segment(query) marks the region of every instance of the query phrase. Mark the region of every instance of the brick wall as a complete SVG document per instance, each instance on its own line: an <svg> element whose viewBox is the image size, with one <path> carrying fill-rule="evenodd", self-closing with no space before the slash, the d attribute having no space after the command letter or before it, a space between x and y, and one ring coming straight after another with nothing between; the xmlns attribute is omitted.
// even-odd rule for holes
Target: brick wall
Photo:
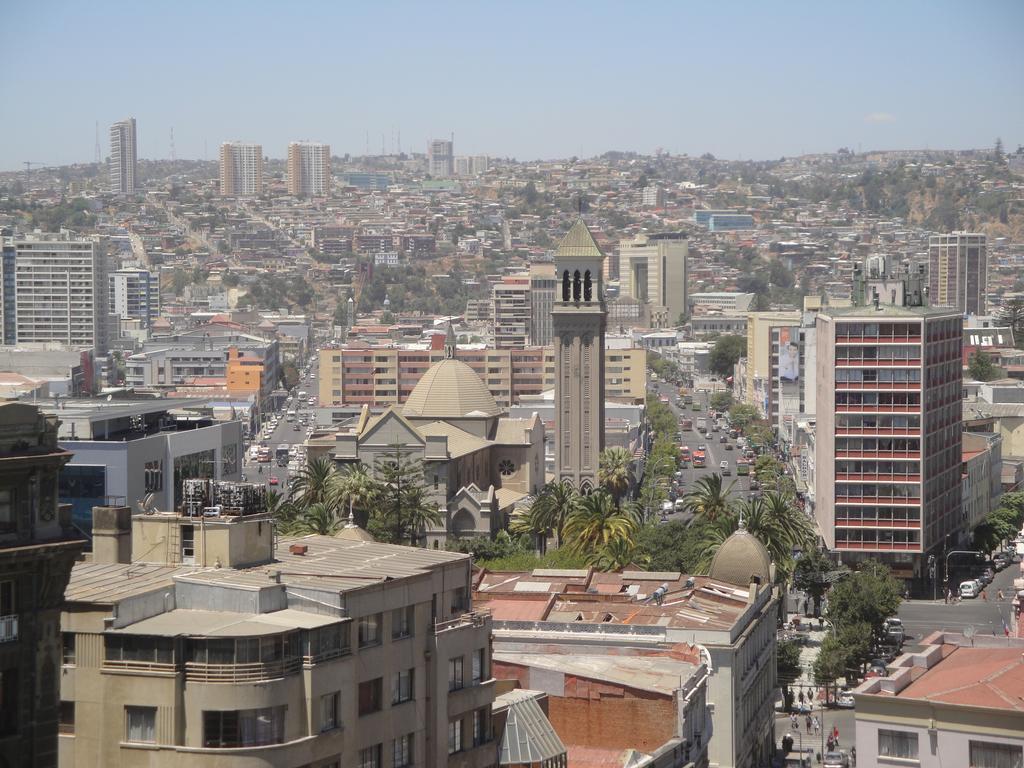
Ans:
<svg viewBox="0 0 1024 768"><path fill-rule="evenodd" d="M606 696L596 699L566 698L549 696L549 720L566 746L579 745L616 749L634 748L646 752L653 751L675 736L676 717L674 702L668 698L612 698Z"/></svg>

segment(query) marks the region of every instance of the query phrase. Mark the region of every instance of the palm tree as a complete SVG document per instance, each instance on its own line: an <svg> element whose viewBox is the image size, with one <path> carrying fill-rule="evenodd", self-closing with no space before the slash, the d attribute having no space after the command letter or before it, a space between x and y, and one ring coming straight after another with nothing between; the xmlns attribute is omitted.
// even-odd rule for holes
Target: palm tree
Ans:
<svg viewBox="0 0 1024 768"><path fill-rule="evenodd" d="M716 472L708 476L702 477L695 483L695 487L684 496L684 506L691 514L713 524L718 518L729 514L733 503L731 496L734 480L727 488L723 488L722 476Z"/></svg>
<svg viewBox="0 0 1024 768"><path fill-rule="evenodd" d="M815 536L814 529L808 517L795 504L791 495L775 491L768 491L761 496L766 514L773 520L780 533L788 543L791 552L795 549L806 551L814 547L815 543Z"/></svg>
<svg viewBox="0 0 1024 768"><path fill-rule="evenodd" d="M281 493L271 488L265 495L266 510L272 517L281 534L288 534L293 533L297 515L297 511L294 505L287 500Z"/></svg>
<svg viewBox="0 0 1024 768"><path fill-rule="evenodd" d="M341 529L343 523L337 512L337 507L321 502L317 502L310 505L297 520L295 526L296 533L305 534L333 535Z"/></svg>
<svg viewBox="0 0 1024 768"><path fill-rule="evenodd" d="M617 504L629 488L633 480L632 473L633 458L629 451L622 447L614 446L601 451L599 462L599 482L612 496Z"/></svg>
<svg viewBox="0 0 1024 768"><path fill-rule="evenodd" d="M587 556L587 563L604 572L618 571L631 565L647 566L650 562L650 556L640 552L636 543L632 541L620 540L614 540L602 549Z"/></svg>
<svg viewBox="0 0 1024 768"><path fill-rule="evenodd" d="M337 481L337 490L340 507L344 509L352 508L358 521L364 527L368 524L370 506L381 494L381 485L370 473L365 464L358 463L349 466L339 473Z"/></svg>
<svg viewBox="0 0 1024 768"><path fill-rule="evenodd" d="M613 542L622 542L633 543L639 526L636 516L631 508L623 509L616 505L610 494L604 491L597 491L581 498L577 508L565 522L563 531L569 550L577 554L591 556L606 548Z"/></svg>
<svg viewBox="0 0 1024 768"><path fill-rule="evenodd" d="M328 457L319 457L310 461L297 472L293 480L290 495L291 500L298 506L305 508L317 503L327 503L337 506L338 473L334 461Z"/></svg>
<svg viewBox="0 0 1024 768"><path fill-rule="evenodd" d="M524 531L547 537L554 533L557 547L562 544L565 523L577 509L580 502L580 496L570 484L551 482L544 487L533 503L530 514L534 528Z"/></svg>

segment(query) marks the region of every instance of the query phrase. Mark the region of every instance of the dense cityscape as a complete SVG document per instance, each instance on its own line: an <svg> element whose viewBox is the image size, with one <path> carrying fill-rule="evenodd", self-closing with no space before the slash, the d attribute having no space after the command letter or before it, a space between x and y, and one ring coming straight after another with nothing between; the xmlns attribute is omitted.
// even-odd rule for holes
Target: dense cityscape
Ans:
<svg viewBox="0 0 1024 768"><path fill-rule="evenodd" d="M310 136L270 145L257 123L237 140L209 135L212 159L176 156L173 126L148 125L126 93L117 121L88 121L92 160L63 164L18 160L0 179L0 766L172 768L842 768L886 766L1024 768L1024 147L1011 135L963 149L851 147L755 161L660 149L531 160L464 150L458 131L385 132L356 152Z"/></svg>

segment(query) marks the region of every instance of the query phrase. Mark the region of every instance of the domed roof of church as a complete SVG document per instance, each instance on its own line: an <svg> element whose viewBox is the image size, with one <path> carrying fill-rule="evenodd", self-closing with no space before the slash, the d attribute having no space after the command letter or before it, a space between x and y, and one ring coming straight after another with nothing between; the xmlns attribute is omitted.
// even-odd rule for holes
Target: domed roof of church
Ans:
<svg viewBox="0 0 1024 768"><path fill-rule="evenodd" d="M709 571L709 577L736 585L748 585L756 578L762 584L768 584L772 581L770 556L763 543L748 531L742 526L725 540L719 547L713 558Z"/></svg>
<svg viewBox="0 0 1024 768"><path fill-rule="evenodd" d="M353 513L350 511L347 523L334 535L338 538L351 541L374 542L375 540L371 534L359 526L355 523Z"/></svg>
<svg viewBox="0 0 1024 768"><path fill-rule="evenodd" d="M430 367L413 389L403 408L404 416L434 418L438 419L463 417L471 414L491 417L500 415L501 411L490 392L475 371L465 363L449 356Z"/></svg>

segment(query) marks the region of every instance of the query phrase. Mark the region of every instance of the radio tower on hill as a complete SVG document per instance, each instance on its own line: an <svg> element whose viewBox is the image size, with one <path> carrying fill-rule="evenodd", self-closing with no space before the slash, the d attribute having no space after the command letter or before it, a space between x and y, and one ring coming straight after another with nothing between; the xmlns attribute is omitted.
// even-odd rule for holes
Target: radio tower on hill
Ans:
<svg viewBox="0 0 1024 768"><path fill-rule="evenodd" d="M99 124L96 120L95 127L95 141L94 154L95 156L94 161L98 166L101 162L101 150L99 128Z"/></svg>
<svg viewBox="0 0 1024 768"><path fill-rule="evenodd" d="M172 162L176 160L176 153L174 139L173 125L170 129L170 158Z"/></svg>

